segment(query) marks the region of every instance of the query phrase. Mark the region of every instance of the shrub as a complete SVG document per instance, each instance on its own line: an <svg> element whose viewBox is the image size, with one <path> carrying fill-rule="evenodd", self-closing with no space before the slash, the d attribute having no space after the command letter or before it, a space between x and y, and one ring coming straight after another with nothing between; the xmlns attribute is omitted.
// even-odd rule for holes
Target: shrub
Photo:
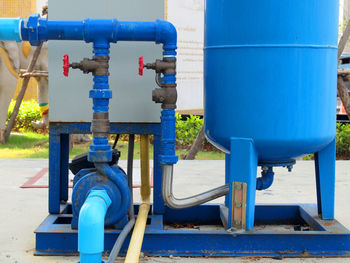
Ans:
<svg viewBox="0 0 350 263"><path fill-rule="evenodd" d="M182 146L182 147L191 145L192 143L196 138L203 125L204 121L203 119L198 116L194 115L191 115L185 119L183 119L183 118L180 114L176 113L176 138L178 146Z"/></svg>
<svg viewBox="0 0 350 263"><path fill-rule="evenodd" d="M32 125L32 122L35 121L41 120L41 117L38 103L34 100L30 100L26 101L22 101L19 111L17 115L13 129L13 130L20 131L35 131L35 129ZM12 100L8 110L7 118L7 122L8 121L13 111L16 101Z"/></svg>
<svg viewBox="0 0 350 263"><path fill-rule="evenodd" d="M337 148L337 158L342 159L350 159L350 124L344 124L338 123L337 126L337 136L336 140Z"/></svg>

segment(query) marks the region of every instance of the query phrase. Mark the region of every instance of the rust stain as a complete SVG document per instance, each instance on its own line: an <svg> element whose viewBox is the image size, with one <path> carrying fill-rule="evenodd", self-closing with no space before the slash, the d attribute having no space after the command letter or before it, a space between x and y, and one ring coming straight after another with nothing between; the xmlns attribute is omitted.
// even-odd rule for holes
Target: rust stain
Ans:
<svg viewBox="0 0 350 263"><path fill-rule="evenodd" d="M200 227L191 223L173 223L169 225L177 229L180 228L187 228L198 229L199 231Z"/></svg>
<svg viewBox="0 0 350 263"><path fill-rule="evenodd" d="M325 225L323 226L328 226L326 227L331 226L335 224L331 222L327 222L323 224Z"/></svg>

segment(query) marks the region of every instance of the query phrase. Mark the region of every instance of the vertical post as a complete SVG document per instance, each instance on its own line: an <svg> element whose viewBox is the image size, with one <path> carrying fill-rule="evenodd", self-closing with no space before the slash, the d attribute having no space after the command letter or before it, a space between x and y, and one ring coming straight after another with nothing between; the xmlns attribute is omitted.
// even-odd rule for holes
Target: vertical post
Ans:
<svg viewBox="0 0 350 263"><path fill-rule="evenodd" d="M54 125L50 125L49 148L49 214L58 214L60 211L60 196L61 198L60 187L61 182L60 180L61 158L61 145L60 134L56 133Z"/></svg>
<svg viewBox="0 0 350 263"><path fill-rule="evenodd" d="M229 202L228 228L251 230L254 225L255 203L256 181L257 172L258 156L252 139L240 138L231 138L230 149L230 153L227 166L228 170L229 186L230 186L229 197L228 204Z"/></svg>
<svg viewBox="0 0 350 263"><path fill-rule="evenodd" d="M230 165L230 154L225 154L225 184L229 184L230 182L230 169L229 171ZM228 207L229 207L229 202L230 198L229 195L225 195L225 206Z"/></svg>
<svg viewBox="0 0 350 263"><path fill-rule="evenodd" d="M318 212L322 219L334 219L334 210L335 188L335 173L336 151L336 143L335 138L328 146L319 152L315 153L315 166L316 178L317 198Z"/></svg>
<svg viewBox="0 0 350 263"><path fill-rule="evenodd" d="M69 174L69 170L68 166L69 160L69 134L61 134L60 137L60 166L60 201L67 201L68 199L68 194Z"/></svg>
<svg viewBox="0 0 350 263"><path fill-rule="evenodd" d="M158 134L154 134L154 145L153 176L153 213L156 214L164 214L165 210L165 206L164 202L162 198L162 170L159 158L161 141L161 136L157 133ZM159 126L160 128L160 123Z"/></svg>

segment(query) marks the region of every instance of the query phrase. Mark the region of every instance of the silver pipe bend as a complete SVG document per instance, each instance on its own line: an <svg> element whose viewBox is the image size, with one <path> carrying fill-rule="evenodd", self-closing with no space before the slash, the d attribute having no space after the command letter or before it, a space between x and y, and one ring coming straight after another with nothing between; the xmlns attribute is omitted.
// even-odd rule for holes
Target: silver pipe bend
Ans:
<svg viewBox="0 0 350 263"><path fill-rule="evenodd" d="M172 187L173 181L173 165L163 165L162 168L163 175L162 184L162 196L164 201L168 207L175 209L182 209L196 206L218 198L227 195L229 192L229 185L224 185L219 187L190 197L178 199L173 195L173 191Z"/></svg>

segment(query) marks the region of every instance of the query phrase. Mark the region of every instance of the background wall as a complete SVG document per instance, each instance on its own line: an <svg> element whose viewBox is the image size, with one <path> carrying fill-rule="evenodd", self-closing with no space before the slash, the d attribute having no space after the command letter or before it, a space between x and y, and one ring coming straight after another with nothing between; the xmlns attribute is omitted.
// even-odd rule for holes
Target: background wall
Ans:
<svg viewBox="0 0 350 263"><path fill-rule="evenodd" d="M0 17L28 17L32 13L37 13L37 4L36 0L0 0ZM30 81L24 97L24 100L34 99L37 100L37 84L35 80L31 79ZM20 89L21 85L21 81L19 81L15 92L14 99L16 98ZM38 5L40 12L41 14L41 5Z"/></svg>
<svg viewBox="0 0 350 263"><path fill-rule="evenodd" d="M204 0L168 0L168 17L167 15L168 20L174 24L178 33L178 48L177 71L177 85L178 93L177 110L182 113L203 114L203 62L204 18Z"/></svg>

